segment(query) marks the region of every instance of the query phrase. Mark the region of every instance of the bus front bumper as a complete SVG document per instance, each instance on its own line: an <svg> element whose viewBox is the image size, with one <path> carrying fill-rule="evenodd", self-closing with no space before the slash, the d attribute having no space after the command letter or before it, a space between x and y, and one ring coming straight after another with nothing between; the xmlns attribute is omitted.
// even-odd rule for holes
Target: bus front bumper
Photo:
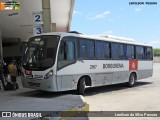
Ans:
<svg viewBox="0 0 160 120"><path fill-rule="evenodd" d="M30 79L22 76L21 78L22 82L22 86L25 88L30 88L44 91L48 91L57 92L57 87L56 76L52 76L46 79L33 79L35 78Z"/></svg>

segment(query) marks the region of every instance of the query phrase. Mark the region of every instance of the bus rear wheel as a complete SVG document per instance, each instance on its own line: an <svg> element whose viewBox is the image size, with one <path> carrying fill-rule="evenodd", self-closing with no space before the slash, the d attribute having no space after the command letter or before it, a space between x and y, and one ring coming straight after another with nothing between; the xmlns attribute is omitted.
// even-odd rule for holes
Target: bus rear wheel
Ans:
<svg viewBox="0 0 160 120"><path fill-rule="evenodd" d="M78 83L77 90L78 94L80 95L84 95L85 89L85 78L84 77L80 79Z"/></svg>
<svg viewBox="0 0 160 120"><path fill-rule="evenodd" d="M135 73L131 73L129 79L128 83L127 84L128 87L132 87L135 86L136 82L136 77Z"/></svg>

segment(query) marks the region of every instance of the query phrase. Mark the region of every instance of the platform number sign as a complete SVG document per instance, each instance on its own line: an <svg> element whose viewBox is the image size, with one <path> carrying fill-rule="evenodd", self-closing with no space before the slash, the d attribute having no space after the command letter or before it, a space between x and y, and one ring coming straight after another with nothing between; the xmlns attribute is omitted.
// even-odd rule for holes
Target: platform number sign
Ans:
<svg viewBox="0 0 160 120"><path fill-rule="evenodd" d="M35 22L41 22L41 16L39 15L35 15Z"/></svg>
<svg viewBox="0 0 160 120"><path fill-rule="evenodd" d="M42 21L42 12L33 12L33 15L34 23L41 23Z"/></svg>
<svg viewBox="0 0 160 120"><path fill-rule="evenodd" d="M37 36L35 35L40 35L44 32L43 31L42 25L35 25L34 28L34 35Z"/></svg>
<svg viewBox="0 0 160 120"><path fill-rule="evenodd" d="M36 34L41 34L42 32L42 28L43 27L39 26L37 27L36 28Z"/></svg>
<svg viewBox="0 0 160 120"><path fill-rule="evenodd" d="M43 28L42 23L43 25L42 18L42 11L37 11L39 12L33 12L33 26L34 36L39 35L41 35L43 32Z"/></svg>

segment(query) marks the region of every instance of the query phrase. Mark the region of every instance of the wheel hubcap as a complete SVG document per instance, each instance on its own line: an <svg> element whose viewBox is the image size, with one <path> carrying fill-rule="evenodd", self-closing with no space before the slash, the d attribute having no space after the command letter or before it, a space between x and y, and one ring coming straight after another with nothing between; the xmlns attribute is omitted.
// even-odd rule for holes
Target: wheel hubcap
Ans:
<svg viewBox="0 0 160 120"><path fill-rule="evenodd" d="M131 76L131 77L130 81L132 85L133 85L135 81L134 76Z"/></svg>

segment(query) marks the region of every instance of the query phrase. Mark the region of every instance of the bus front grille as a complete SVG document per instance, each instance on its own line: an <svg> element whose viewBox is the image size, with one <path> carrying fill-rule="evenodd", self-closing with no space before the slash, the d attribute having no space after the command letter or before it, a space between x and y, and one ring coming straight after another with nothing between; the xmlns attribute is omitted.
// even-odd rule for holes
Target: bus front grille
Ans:
<svg viewBox="0 0 160 120"><path fill-rule="evenodd" d="M41 75L26 75L26 78L31 79L35 79L42 80L43 78L43 76Z"/></svg>
<svg viewBox="0 0 160 120"><path fill-rule="evenodd" d="M28 82L29 85L32 86L36 87L40 87L40 83Z"/></svg>

